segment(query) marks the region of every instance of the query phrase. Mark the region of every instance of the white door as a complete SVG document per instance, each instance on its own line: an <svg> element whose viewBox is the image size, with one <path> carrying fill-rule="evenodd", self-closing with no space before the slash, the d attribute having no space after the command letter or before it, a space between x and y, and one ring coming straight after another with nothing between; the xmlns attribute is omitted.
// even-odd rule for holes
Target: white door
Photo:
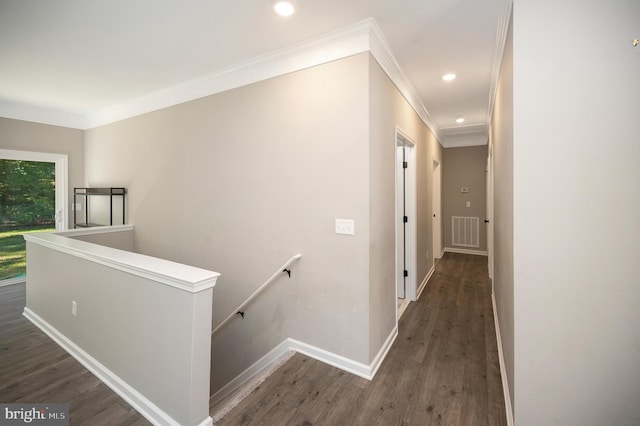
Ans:
<svg viewBox="0 0 640 426"><path fill-rule="evenodd" d="M396 257L396 276L397 298L416 300L417 289L416 284L417 273L416 262L416 243L417 239L416 230L416 177L415 144L397 128L396 137Z"/></svg>
<svg viewBox="0 0 640 426"><path fill-rule="evenodd" d="M433 244L433 256L434 260L441 257L442 253L442 233L441 210L441 167L439 162L434 159L433 162L433 190L432 203L433 207L432 220Z"/></svg>
<svg viewBox="0 0 640 426"><path fill-rule="evenodd" d="M493 277L494 240L493 209L493 167L492 144L489 144L487 163L486 184L486 215L485 222L487 226L487 242L488 266L489 278Z"/></svg>
<svg viewBox="0 0 640 426"><path fill-rule="evenodd" d="M396 248L396 253L397 257L396 264L396 276L397 298L404 299L406 294L406 279L404 276L406 256L406 228L403 219L405 207L405 182L406 184L405 170L403 167L405 155L404 145L396 146Z"/></svg>

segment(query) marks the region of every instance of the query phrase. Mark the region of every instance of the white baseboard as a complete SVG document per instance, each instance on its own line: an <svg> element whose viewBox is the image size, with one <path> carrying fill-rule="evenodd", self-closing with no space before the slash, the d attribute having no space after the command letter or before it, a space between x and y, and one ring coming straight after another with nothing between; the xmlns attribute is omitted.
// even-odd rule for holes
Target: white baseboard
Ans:
<svg viewBox="0 0 640 426"><path fill-rule="evenodd" d="M501 376L503 387L503 391L505 403L507 426L514 426L514 420L509 389L509 385L507 379L506 369L499 324L496 306L495 294L492 291L492 304L497 343Z"/></svg>
<svg viewBox="0 0 640 426"><path fill-rule="evenodd" d="M273 365L286 358L291 350L288 338L281 343L245 370L230 382L223 387L210 397L210 405L214 405L216 404L236 390L250 382L253 378L264 372Z"/></svg>
<svg viewBox="0 0 640 426"><path fill-rule="evenodd" d="M68 353L96 376L100 380L120 396L143 416L152 423L156 425L179 425L179 423L139 392L70 340L42 318L28 308L25 307L23 314L27 319L46 334ZM207 426L212 425L212 421L211 417L207 417L197 426Z"/></svg>
<svg viewBox="0 0 640 426"><path fill-rule="evenodd" d="M26 277L20 277L16 278L10 278L2 280L0 280L0 287L24 283L26 282Z"/></svg>
<svg viewBox="0 0 640 426"><path fill-rule="evenodd" d="M443 252L449 252L453 253L466 254L475 255L488 256L488 255L487 251L475 250L466 249L458 248L454 248L446 247Z"/></svg>
<svg viewBox="0 0 640 426"><path fill-rule="evenodd" d="M430 279L435 271L435 261L434 259L434 264L428 272L418 289L417 294L416 300L418 300L427 284Z"/></svg>
<svg viewBox="0 0 640 426"><path fill-rule="evenodd" d="M291 338L286 339L225 386L212 395L210 399L211 406L216 404L239 388L248 384L254 378L259 375L264 375L269 368L273 369L273 364L277 363L287 356L290 351L295 351L350 373L370 380L374 377L396 338L398 334L398 329L396 325L372 362L368 365L354 361L348 358Z"/></svg>
<svg viewBox="0 0 640 426"><path fill-rule="evenodd" d="M396 338L398 334L397 323L373 360L369 365L354 361L350 359L311 345L292 339L288 339L289 343L291 349L315 359L345 371L364 378L370 380L374 377Z"/></svg>
<svg viewBox="0 0 640 426"><path fill-rule="evenodd" d="M395 326L387 338L385 342L374 359L371 363L369 367L370 375L367 379L371 380L373 379L382 363L386 357L394 342L398 335L398 327L397 322Z"/></svg>

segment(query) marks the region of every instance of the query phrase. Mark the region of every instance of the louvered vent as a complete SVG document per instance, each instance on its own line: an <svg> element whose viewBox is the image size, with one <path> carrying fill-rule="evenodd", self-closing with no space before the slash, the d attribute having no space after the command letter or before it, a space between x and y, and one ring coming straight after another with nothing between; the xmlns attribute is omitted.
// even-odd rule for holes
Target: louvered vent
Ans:
<svg viewBox="0 0 640 426"><path fill-rule="evenodd" d="M479 217L470 217L452 216L452 245L466 247L479 247Z"/></svg>

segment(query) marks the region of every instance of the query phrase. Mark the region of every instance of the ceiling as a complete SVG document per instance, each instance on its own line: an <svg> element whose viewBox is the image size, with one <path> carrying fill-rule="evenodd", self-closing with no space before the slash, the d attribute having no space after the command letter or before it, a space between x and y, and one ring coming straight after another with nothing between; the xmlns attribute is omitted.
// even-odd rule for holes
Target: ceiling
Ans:
<svg viewBox="0 0 640 426"><path fill-rule="evenodd" d="M191 0L184 2L169 0L115 0L102 2L81 0L61 0L44 2L39 0L0 0L0 116L37 121L48 110L50 117L74 116L79 117L107 108L115 108L131 100L191 81L196 81L218 71L334 31L371 17L377 22L394 56L417 98L424 106L441 140L473 133L485 141L510 0L295 0L296 14L287 18L273 13L274 0ZM446 73L457 73L455 81L445 82L441 77ZM463 115L466 121L461 125L454 120Z"/></svg>

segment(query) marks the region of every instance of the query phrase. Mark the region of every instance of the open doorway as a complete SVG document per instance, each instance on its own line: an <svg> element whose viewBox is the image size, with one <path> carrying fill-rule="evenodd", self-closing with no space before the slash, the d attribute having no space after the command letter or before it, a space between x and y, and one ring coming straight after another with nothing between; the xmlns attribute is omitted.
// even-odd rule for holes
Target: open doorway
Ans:
<svg viewBox="0 0 640 426"><path fill-rule="evenodd" d="M2 264L0 268L0 286L12 284L25 281L26 267L26 245L22 235L25 233L66 229L67 171L67 156L62 154L54 154L9 150L0 150L0 173L2 177L0 184L0 257Z"/></svg>
<svg viewBox="0 0 640 426"><path fill-rule="evenodd" d="M441 164L433 158L433 182L432 205L433 206L432 219L433 250L434 265L435 267L435 260L442 257L442 233L441 210Z"/></svg>

